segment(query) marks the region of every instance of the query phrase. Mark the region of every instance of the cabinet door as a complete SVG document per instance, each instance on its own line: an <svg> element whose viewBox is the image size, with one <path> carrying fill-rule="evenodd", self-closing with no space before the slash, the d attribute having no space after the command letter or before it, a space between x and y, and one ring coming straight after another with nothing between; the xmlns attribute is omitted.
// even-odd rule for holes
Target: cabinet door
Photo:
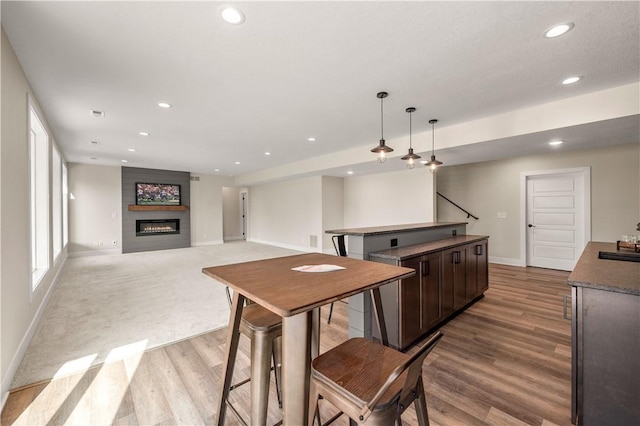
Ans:
<svg viewBox="0 0 640 426"><path fill-rule="evenodd" d="M455 261L457 258L456 249L443 250L441 254L442 293L441 304L441 314L445 317L453 312L455 304L455 287L456 273L455 275L456 268Z"/></svg>
<svg viewBox="0 0 640 426"><path fill-rule="evenodd" d="M422 332L421 319L421 257L417 257L402 261L401 266L414 269L416 274L400 281L399 326L399 344L400 348L404 348L420 337Z"/></svg>
<svg viewBox="0 0 640 426"><path fill-rule="evenodd" d="M486 240L475 243L471 243L468 247L467 268L467 301L471 301L483 293L488 287L488 264L487 249L488 245Z"/></svg>
<svg viewBox="0 0 640 426"><path fill-rule="evenodd" d="M422 281L422 331L424 332L438 323L442 317L441 305L440 262L441 257L440 253L433 253L424 257L421 265Z"/></svg>

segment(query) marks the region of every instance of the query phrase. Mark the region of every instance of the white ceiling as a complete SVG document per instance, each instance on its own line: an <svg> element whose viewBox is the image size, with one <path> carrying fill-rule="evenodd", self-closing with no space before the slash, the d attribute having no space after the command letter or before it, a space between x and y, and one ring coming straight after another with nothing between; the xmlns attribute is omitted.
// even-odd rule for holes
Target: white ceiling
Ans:
<svg viewBox="0 0 640 426"><path fill-rule="evenodd" d="M430 129L429 118L439 118L437 129L640 81L640 2L235 2L247 17L243 24L235 27L220 20L218 2L34 2L2 0L2 24L52 128L56 140L68 161L93 164L134 166L237 176L356 147L373 148L380 138L380 103L375 93L385 90L384 137L388 140L406 137L408 130L407 106L418 108L413 115L413 138ZM564 149L640 141L638 114L633 116L520 135L435 151L447 165L547 152L547 137L566 137ZM556 39L544 39L543 31L560 22L575 22L574 30ZM570 87L559 83L569 75L582 75L585 79ZM375 155L371 154L371 162L357 172L364 173L376 170ZM89 110L106 111L105 119L91 118ZM171 110L157 107L159 100L173 104ZM420 141L424 158L431 141ZM329 174L345 173L342 168L324 171ZM138 135L139 130L151 133L147 138ZM407 146L395 146L397 152L406 151ZM394 167L403 167L402 161L395 159Z"/></svg>

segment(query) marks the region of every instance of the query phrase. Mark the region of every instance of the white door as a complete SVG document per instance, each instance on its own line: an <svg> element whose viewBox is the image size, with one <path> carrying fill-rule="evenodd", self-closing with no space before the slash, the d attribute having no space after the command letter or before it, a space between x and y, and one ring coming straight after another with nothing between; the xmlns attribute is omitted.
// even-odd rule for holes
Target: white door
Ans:
<svg viewBox="0 0 640 426"><path fill-rule="evenodd" d="M526 188L527 194L526 224L527 252L527 266L539 267L572 271L586 244L586 230L588 225L585 220L588 215L585 211L585 179L589 178L583 170L578 172L540 174L527 176Z"/></svg>

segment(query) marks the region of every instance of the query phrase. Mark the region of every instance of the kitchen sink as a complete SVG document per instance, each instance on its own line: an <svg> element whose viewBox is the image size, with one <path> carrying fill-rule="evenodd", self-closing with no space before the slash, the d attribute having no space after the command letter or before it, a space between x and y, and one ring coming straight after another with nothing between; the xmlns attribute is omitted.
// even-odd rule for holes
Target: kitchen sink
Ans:
<svg viewBox="0 0 640 426"><path fill-rule="evenodd" d="M640 253L636 253L628 252L630 253L616 252L608 252L600 251L598 255L598 259L614 260L623 261L636 262L640 262Z"/></svg>

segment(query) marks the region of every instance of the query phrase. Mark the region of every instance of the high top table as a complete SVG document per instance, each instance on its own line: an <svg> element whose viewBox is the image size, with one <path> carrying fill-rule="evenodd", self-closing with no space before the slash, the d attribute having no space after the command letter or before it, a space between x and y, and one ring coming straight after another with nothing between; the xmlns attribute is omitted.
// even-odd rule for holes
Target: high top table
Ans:
<svg viewBox="0 0 640 426"><path fill-rule="evenodd" d="M283 317L283 353L282 380L284 425L300 426L307 423L311 356L317 356L319 345L319 325L317 309L322 306L365 291L371 291L374 302L374 307L381 329L385 330L378 288L383 284L409 277L415 273L413 269L337 256L315 253L308 253L292 256L206 268L202 272L234 289L226 349L216 423L223 426L226 412L226 400L228 396L238 347L239 329L245 297ZM301 272L292 270L295 266L327 264L341 266L346 269L327 272ZM383 344L387 338L382 335Z"/></svg>

